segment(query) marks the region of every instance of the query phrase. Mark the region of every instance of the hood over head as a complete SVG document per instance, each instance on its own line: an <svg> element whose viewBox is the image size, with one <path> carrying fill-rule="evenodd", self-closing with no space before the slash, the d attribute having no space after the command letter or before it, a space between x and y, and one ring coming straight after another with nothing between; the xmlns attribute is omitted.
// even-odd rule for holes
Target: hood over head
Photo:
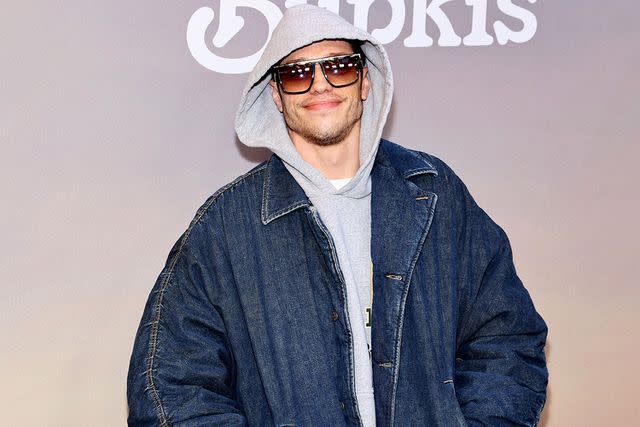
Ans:
<svg viewBox="0 0 640 427"><path fill-rule="evenodd" d="M387 54L381 44L365 31L355 27L338 15L319 7L303 4L288 9L275 29L259 61L250 75L243 93L235 121L236 132L241 142L248 146L268 148L281 158L289 170L308 193L337 194L354 197L362 197L370 173L390 107L393 91L393 78ZM366 64L371 85L368 98L364 101L360 133L360 168L350 183L338 190L317 170L302 158L291 141L282 115L273 101L269 83L271 79L270 68L295 50L313 43L330 39L356 40L363 43L361 48L366 57Z"/></svg>

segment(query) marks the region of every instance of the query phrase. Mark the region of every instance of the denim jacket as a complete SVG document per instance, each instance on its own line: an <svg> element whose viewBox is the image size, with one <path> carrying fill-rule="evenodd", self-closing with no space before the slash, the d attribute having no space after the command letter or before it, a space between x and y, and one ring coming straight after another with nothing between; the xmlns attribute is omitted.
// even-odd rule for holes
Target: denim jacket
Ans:
<svg viewBox="0 0 640 427"><path fill-rule="evenodd" d="M276 155L218 191L207 200L171 251L166 264L149 296L135 341L128 377L129 425L312 426L359 426L360 422L355 399L351 333L346 310L345 285L331 237L307 197ZM459 178L440 159L382 140L372 171L372 222L373 302L371 355L378 426L536 425L545 400L547 377L544 349L547 329L515 271L507 235L476 204Z"/></svg>

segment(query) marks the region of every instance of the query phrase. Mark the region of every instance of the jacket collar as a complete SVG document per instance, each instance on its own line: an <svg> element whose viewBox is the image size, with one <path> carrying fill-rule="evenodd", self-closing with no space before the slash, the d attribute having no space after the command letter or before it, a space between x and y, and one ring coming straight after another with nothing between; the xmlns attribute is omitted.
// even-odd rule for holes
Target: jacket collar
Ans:
<svg viewBox="0 0 640 427"><path fill-rule="evenodd" d="M261 221L265 225L277 218L302 207L306 207L312 205L304 191L286 168L283 162L277 155L273 154L268 161L264 177L261 213Z"/></svg>
<svg viewBox="0 0 640 427"><path fill-rule="evenodd" d="M282 160L274 154L267 162L263 185L263 191L261 213L261 220L264 225L282 216L299 208L307 207L312 204L304 191L286 168ZM374 164L374 168L381 166L392 167L401 176L405 179L418 175L431 173L437 175L436 169L420 154L383 139L378 150Z"/></svg>
<svg viewBox="0 0 640 427"><path fill-rule="evenodd" d="M380 145L374 165L375 168L378 165L389 166L395 169L399 175L406 179L421 174L431 174L438 175L437 171L433 166L423 155L386 140L382 139Z"/></svg>

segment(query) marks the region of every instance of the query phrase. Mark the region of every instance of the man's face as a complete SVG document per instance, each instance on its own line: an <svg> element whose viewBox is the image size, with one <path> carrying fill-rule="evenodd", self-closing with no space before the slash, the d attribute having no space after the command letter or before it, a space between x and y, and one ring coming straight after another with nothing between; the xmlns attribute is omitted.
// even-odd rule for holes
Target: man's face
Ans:
<svg viewBox="0 0 640 427"><path fill-rule="evenodd" d="M366 66L362 71L359 80L350 86L335 88L327 81L322 72L320 65L316 64L315 75L312 86L308 92L301 94L287 94L278 89L276 81L270 81L273 99L278 109L284 116L285 122L290 132L313 144L324 146L336 144L342 141L359 126L363 108L362 103L367 98L370 86ZM282 64L323 58L354 53L352 47L348 42L340 40L324 40L299 49L293 52L283 60Z"/></svg>

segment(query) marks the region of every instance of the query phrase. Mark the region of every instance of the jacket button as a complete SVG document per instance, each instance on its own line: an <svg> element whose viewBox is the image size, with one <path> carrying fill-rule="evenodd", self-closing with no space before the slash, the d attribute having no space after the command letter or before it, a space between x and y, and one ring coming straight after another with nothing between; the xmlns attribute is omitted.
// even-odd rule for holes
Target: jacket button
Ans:
<svg viewBox="0 0 640 427"><path fill-rule="evenodd" d="M343 411L346 410L346 406L344 402L342 401L340 402L341 408Z"/></svg>
<svg viewBox="0 0 640 427"><path fill-rule="evenodd" d="M331 316L330 316L332 321L337 321L338 317L339 317L337 312L335 310L331 312Z"/></svg>

